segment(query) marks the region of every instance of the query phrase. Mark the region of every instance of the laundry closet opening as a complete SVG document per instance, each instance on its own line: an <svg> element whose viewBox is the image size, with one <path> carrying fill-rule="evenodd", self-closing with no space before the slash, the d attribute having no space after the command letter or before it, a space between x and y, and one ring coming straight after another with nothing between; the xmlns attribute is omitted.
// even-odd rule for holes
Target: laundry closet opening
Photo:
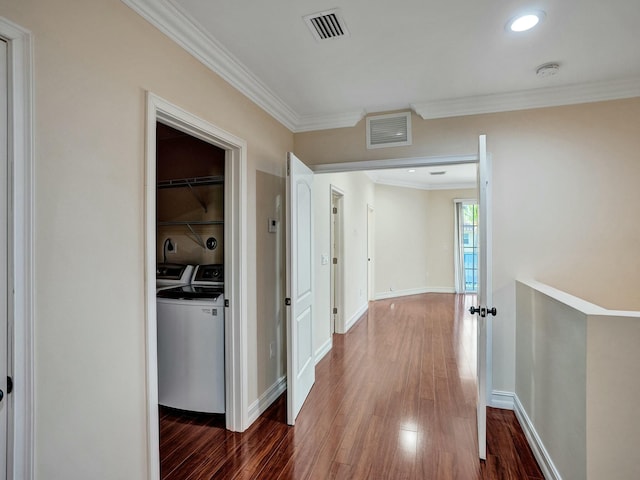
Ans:
<svg viewBox="0 0 640 480"><path fill-rule="evenodd" d="M160 432L164 421L185 414L218 416L219 424L224 425L225 403L225 298L224 293L225 225L225 150L157 121L156 127L156 278L158 393Z"/></svg>

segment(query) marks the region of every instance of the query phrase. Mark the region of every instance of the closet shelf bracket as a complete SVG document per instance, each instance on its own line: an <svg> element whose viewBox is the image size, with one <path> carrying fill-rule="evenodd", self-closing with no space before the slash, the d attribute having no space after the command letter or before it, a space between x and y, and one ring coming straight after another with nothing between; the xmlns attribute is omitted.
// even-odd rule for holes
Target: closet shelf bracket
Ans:
<svg viewBox="0 0 640 480"><path fill-rule="evenodd" d="M195 238L196 243L204 249L206 249L206 246L200 234L196 233L191 225L192 224L186 223L186 225L192 234Z"/></svg>

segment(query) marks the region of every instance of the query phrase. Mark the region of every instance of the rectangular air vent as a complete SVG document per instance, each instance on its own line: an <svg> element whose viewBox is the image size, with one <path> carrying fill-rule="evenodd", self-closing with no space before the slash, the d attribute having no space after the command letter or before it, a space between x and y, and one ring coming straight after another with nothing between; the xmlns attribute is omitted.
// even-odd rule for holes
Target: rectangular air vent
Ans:
<svg viewBox="0 0 640 480"><path fill-rule="evenodd" d="M383 115L367 117L367 149L400 146L412 145L411 127L411 112L400 113Z"/></svg>
<svg viewBox="0 0 640 480"><path fill-rule="evenodd" d="M304 16L304 19L311 31L314 37L317 41L337 38L349 36L349 33L343 20L340 15L338 10L334 9Z"/></svg>

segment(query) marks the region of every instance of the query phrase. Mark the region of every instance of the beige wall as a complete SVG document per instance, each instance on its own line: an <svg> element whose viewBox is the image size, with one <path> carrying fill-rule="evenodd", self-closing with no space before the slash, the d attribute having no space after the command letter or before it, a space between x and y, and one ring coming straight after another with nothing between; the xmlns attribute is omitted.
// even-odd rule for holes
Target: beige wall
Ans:
<svg viewBox="0 0 640 480"><path fill-rule="evenodd" d="M144 318L144 175L145 91L150 91L248 142L248 241L249 403L259 396L257 333L256 284L268 281L263 277L257 278L256 237L256 169L282 176L286 151L293 148L292 134L118 0L1 1L1 14L34 34L35 92L35 280L36 294L35 317L35 421L36 479L146 479L145 331Z"/></svg>
<svg viewBox="0 0 640 480"><path fill-rule="evenodd" d="M638 400L640 396L640 380L638 373L640 362L640 311L612 315L612 313L588 317L587 358L587 479L595 479L625 480L640 477L640 463L637 456L640 442L640 415L638 415Z"/></svg>
<svg viewBox="0 0 640 480"><path fill-rule="evenodd" d="M376 185L375 191L376 239L376 262L375 293L378 298L429 291L436 292L455 292L454 242L455 231L454 208L454 199L476 199L476 189L423 190L383 185Z"/></svg>
<svg viewBox="0 0 640 480"><path fill-rule="evenodd" d="M428 259L427 240L430 229L426 209L429 202L429 192L425 190L383 185L375 185L375 192L375 287L374 291L376 297L412 294L426 289L428 282Z"/></svg>
<svg viewBox="0 0 640 480"><path fill-rule="evenodd" d="M284 222L285 196L285 178L258 171L256 171L256 197L261 200L256 205L256 257L261 260L256 264L257 286L257 346L257 391L262 394L286 374L286 334L284 305L283 300L285 296L285 226ZM271 234L268 229L269 218L277 221L277 231Z"/></svg>
<svg viewBox="0 0 640 480"><path fill-rule="evenodd" d="M629 220L635 218L640 192L636 184L640 174L638 155L640 147L640 98L626 100L425 121L413 115L413 146L370 150L365 149L365 120L352 128L295 134L295 152L311 164L422 156L469 154L477 152L478 134L488 134L488 148L493 160L493 254L494 303L500 313L493 323L493 387L498 390L515 391L515 277L522 275L537 279L604 306L622 309L638 309L640 298L634 290L640 279L640 256L637 251L640 240L640 224Z"/></svg>

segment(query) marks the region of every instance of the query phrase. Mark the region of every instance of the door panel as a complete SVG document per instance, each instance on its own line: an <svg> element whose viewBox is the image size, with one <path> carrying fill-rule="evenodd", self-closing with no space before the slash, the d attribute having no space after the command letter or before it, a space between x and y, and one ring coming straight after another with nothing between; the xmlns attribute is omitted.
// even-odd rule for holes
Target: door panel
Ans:
<svg viewBox="0 0 640 480"><path fill-rule="evenodd" d="M486 147L486 135L480 135L479 140L478 187L479 203L479 221L478 225L479 241L479 257L478 268L479 272L478 295L477 330L477 376L478 388L477 413L479 457L486 460L486 419L487 393L487 375L490 364L487 360L490 353L488 346L490 321L491 316L485 312L492 306L492 291L491 268L492 264L491 245L491 167Z"/></svg>
<svg viewBox="0 0 640 480"><path fill-rule="evenodd" d="M312 220L312 192L313 172L290 152L287 159L288 163L286 223L287 241L287 300L290 304L287 308L287 408L288 424L293 425L297 416L315 381L315 359L313 345L313 314L312 247L313 243Z"/></svg>

